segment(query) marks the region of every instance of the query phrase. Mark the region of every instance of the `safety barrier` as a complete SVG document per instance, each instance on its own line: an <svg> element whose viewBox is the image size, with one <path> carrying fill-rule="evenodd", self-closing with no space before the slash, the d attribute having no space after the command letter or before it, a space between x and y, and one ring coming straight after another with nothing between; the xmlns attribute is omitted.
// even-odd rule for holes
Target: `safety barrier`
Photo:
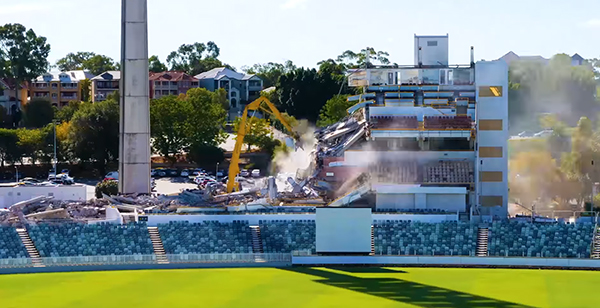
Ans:
<svg viewBox="0 0 600 308"><path fill-rule="evenodd" d="M433 266L464 267L477 267L481 266L496 267L536 267L581 268L596 268L600 269L600 260L587 259L545 258L495 257L460 257L440 256L436 257L428 256L335 256L323 256L296 254L292 256L292 265L388 265Z"/></svg>
<svg viewBox="0 0 600 308"><path fill-rule="evenodd" d="M212 263L216 264L223 263L261 263L278 262L291 263L292 259L290 253L252 253L240 254L233 253L229 254L172 254L167 256L170 263L184 264L185 263ZM121 255L99 256L82 256L60 257L47 257L39 259L44 266L81 266L104 265L134 265L159 264L155 254L150 255ZM0 268L31 267L34 265L30 258L13 258L9 259L0 259Z"/></svg>

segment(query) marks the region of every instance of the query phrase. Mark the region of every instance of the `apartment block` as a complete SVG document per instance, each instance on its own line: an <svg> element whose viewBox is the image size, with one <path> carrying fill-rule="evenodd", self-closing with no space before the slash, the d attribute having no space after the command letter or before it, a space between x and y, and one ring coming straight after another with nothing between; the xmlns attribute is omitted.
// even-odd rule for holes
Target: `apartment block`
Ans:
<svg viewBox="0 0 600 308"><path fill-rule="evenodd" d="M89 71L79 70L73 70L75 71L57 72L50 72L38 77L30 83L29 89L30 99L40 98L49 100L54 106L61 107L67 105L69 101L74 101L81 100L81 82L86 79L90 79L94 77Z"/></svg>

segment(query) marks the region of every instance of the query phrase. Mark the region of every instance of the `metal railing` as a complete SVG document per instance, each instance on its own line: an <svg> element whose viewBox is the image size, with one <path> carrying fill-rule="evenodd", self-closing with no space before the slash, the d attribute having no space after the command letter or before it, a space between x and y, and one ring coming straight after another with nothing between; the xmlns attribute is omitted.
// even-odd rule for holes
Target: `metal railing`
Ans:
<svg viewBox="0 0 600 308"><path fill-rule="evenodd" d="M287 253L232 253L230 254L168 254L167 257L170 263L245 263L268 262L291 262L291 254Z"/></svg>
<svg viewBox="0 0 600 308"><path fill-rule="evenodd" d="M174 254L166 255L170 263L176 263L180 264L187 263L212 263L216 264L223 263L253 263L276 262L291 262L291 253L242 253L216 254ZM150 255L120 255L98 256L81 256L59 257L44 257L39 259L44 266L80 266L103 265L126 265L149 264L158 264L156 255L152 254ZM7 259L0 259L0 268L29 267L34 265L31 258L11 258Z"/></svg>

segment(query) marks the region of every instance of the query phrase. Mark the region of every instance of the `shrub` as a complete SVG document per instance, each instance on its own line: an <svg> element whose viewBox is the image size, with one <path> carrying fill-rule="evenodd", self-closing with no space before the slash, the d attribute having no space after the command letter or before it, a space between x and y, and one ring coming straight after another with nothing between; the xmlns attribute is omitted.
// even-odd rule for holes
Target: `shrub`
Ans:
<svg viewBox="0 0 600 308"><path fill-rule="evenodd" d="M95 188L95 192L96 198L103 198L102 194L105 194L109 196L116 195L118 194L118 182L115 180L109 180L98 183Z"/></svg>

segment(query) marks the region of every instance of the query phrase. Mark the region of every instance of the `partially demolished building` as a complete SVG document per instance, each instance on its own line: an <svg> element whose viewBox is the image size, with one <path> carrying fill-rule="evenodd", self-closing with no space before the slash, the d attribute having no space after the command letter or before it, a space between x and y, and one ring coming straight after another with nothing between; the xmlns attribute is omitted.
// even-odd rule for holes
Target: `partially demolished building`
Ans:
<svg viewBox="0 0 600 308"><path fill-rule="evenodd" d="M476 61L471 47L471 62L466 65L450 65L448 61L448 36L415 36L415 65L402 66L372 67L351 71L348 80L350 86L362 88L362 94L349 97L349 101L356 102L348 111L349 116L342 121L317 132L316 164L318 172L317 178L327 182L333 187L330 206L347 206L368 204L378 209L428 211L440 210L487 216L505 217L507 213L508 185L507 175L508 103L508 67L503 61Z"/></svg>

